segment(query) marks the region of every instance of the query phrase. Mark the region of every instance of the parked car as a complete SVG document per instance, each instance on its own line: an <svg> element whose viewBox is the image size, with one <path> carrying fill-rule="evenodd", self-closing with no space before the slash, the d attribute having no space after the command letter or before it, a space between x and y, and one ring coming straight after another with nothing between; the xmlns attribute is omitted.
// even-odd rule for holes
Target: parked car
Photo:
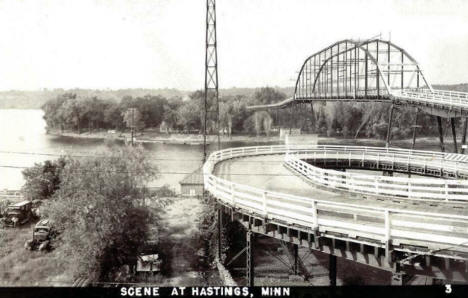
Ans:
<svg viewBox="0 0 468 298"><path fill-rule="evenodd" d="M8 227L16 227L23 224L27 223L31 219L32 215L32 203L29 201L24 201L9 205L6 210L5 215L3 219L3 224Z"/></svg>
<svg viewBox="0 0 468 298"><path fill-rule="evenodd" d="M150 254L148 255L139 255L137 259L137 263L136 270L137 274L140 273L157 273L161 271L161 268L162 260L160 259L158 254Z"/></svg>
<svg viewBox="0 0 468 298"><path fill-rule="evenodd" d="M37 249L41 251L46 249L50 247L50 243L52 236L53 232L51 223L49 219L43 219L38 222L35 226L33 230L33 238L25 242L25 248L28 249L33 250Z"/></svg>

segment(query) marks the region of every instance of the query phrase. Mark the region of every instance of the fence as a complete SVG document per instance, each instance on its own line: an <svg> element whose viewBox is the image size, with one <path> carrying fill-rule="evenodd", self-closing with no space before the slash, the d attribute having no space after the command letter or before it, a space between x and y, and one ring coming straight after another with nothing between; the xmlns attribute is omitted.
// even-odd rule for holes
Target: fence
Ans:
<svg viewBox="0 0 468 298"><path fill-rule="evenodd" d="M453 158L454 154L429 154L423 151L415 151L400 149L380 149L365 147L335 147L333 148L321 148L297 150L285 155L285 163L292 169L314 183L335 189L367 194L390 196L423 200L448 201L468 202L468 180L456 180L452 179L392 177L359 174L320 168L305 162L301 159L309 159L313 161L320 160L324 162L346 164L360 164L364 165L370 163L376 168L385 168L390 170L397 169L421 173L428 172L441 175L445 172L455 176L468 176L468 164L461 158ZM462 157L463 155L455 154Z"/></svg>

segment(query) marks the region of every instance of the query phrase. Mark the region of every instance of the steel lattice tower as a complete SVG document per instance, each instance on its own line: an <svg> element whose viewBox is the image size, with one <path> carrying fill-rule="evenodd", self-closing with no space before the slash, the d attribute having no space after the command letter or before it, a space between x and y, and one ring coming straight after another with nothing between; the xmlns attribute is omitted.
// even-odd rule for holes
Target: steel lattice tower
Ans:
<svg viewBox="0 0 468 298"><path fill-rule="evenodd" d="M218 64L217 49L216 26L216 0L207 0L206 23L206 40L205 63L204 113L203 122L204 153L204 161L206 160L207 154L207 146L206 142L207 128L207 122L209 109L213 112L211 107L208 106L209 100L214 99L216 107L215 114L216 112L216 130L218 151L220 148L219 121L219 109L218 86Z"/></svg>

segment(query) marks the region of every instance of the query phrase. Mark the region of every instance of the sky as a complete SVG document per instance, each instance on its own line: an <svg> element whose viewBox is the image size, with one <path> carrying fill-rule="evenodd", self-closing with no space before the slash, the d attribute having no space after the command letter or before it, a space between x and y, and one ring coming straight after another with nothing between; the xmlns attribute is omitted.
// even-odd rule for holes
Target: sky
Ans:
<svg viewBox="0 0 468 298"><path fill-rule="evenodd" d="M203 89L204 83L205 17L206 4L205 0L30 0L0 0L0 90L23 90L85 88L113 89L128 88L175 88L185 90ZM406 49L420 64L428 80L433 84L450 84L468 82L468 0L393 0L370 1L360 0L217 0L217 20L219 79L219 88L277 86L292 86L303 62L308 56L339 40L350 38L366 39L379 35Z"/></svg>

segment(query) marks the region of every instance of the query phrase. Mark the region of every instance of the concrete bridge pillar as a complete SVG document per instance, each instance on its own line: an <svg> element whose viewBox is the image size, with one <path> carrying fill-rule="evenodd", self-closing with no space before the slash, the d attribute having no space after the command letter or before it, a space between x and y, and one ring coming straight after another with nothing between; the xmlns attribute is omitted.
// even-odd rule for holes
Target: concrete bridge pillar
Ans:
<svg viewBox="0 0 468 298"><path fill-rule="evenodd" d="M465 118L464 124L462 132L463 134L462 133L461 150L461 154L465 154L465 148L464 148L466 144L466 138L468 126L468 118Z"/></svg>
<svg viewBox="0 0 468 298"><path fill-rule="evenodd" d="M254 261L253 248L253 244L255 236L253 232L249 230L248 230L246 234L246 258L247 262L246 267L246 272L247 286L253 287L254 285Z"/></svg>
<svg viewBox="0 0 468 298"><path fill-rule="evenodd" d="M294 270L294 275L298 275L299 269L298 252L298 246L297 244L293 244L294 263L294 265L293 272Z"/></svg>
<svg viewBox="0 0 468 298"><path fill-rule="evenodd" d="M444 136L443 133L442 120L440 116L436 116L438 125L439 136L440 142L441 152L445 152L444 139L443 141Z"/></svg>
<svg viewBox="0 0 468 298"><path fill-rule="evenodd" d="M329 257L329 276L330 286L334 287L335 286L336 286L337 268L337 257L334 255L330 254Z"/></svg>
<svg viewBox="0 0 468 298"><path fill-rule="evenodd" d="M401 272L393 272L392 274L391 281L391 285L394 286L400 286L404 285L404 274Z"/></svg>
<svg viewBox="0 0 468 298"><path fill-rule="evenodd" d="M453 138L454 148L454 153L458 153L458 148L457 144L456 131L455 122L455 118L450 118L452 134Z"/></svg>
<svg viewBox="0 0 468 298"><path fill-rule="evenodd" d="M413 126L413 132L412 141L412 145L411 149L414 149L416 140L416 133L418 126L417 124L418 122L419 108L416 108L415 115L416 113L415 118L415 122Z"/></svg>
<svg viewBox="0 0 468 298"><path fill-rule="evenodd" d="M391 132L393 117L394 109L394 105L392 104L390 108L389 116L389 120L387 129L386 144L387 149L390 145L391 136Z"/></svg>
<svg viewBox="0 0 468 298"><path fill-rule="evenodd" d="M222 235L223 219L223 215L222 206L219 206L218 211L218 252L218 257L220 262L223 263L222 252Z"/></svg>

